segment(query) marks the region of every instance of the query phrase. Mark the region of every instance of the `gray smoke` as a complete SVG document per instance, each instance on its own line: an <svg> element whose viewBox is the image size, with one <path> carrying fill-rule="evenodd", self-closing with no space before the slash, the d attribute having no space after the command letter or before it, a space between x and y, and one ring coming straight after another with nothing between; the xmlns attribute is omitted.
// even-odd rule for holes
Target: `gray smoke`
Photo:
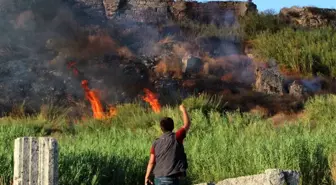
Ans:
<svg viewBox="0 0 336 185"><path fill-rule="evenodd" d="M188 34L182 35L182 29L177 25L172 23L160 28L156 25L143 23L138 23L126 18L113 21L107 21L101 4L83 0L53 1L38 0L34 1L22 0L17 1L5 0L0 0L0 14L2 18L0 22L0 61L1 65L0 72L0 106L24 103L34 109L38 109L43 103L67 101L68 96L81 101L85 98L81 85L81 80L88 79L91 87L102 91L102 99L110 103L130 101L130 97L134 97L142 91L142 87L146 85L147 74L143 64L145 60L137 59L141 56L152 58L172 55L169 44L164 47L157 46L158 41L173 34L173 42L188 43L196 46L186 49L191 53L199 54L198 48L204 52L208 52L214 57L234 55L240 54L239 43L235 37L227 37L223 39L214 37L190 39ZM131 63L127 63L129 59L119 58L115 52L110 52L89 58L82 57L93 49L81 50L87 48L89 41L87 37L105 29L116 43L129 49L136 57ZM212 7L214 11L209 22L226 26L229 31L237 26L235 14L229 11L223 15L218 7ZM247 79L250 75L250 67L237 63L232 72L241 79ZM66 68L70 57L77 62L76 66L81 74L76 76L71 69ZM125 66L119 68L120 64Z"/></svg>

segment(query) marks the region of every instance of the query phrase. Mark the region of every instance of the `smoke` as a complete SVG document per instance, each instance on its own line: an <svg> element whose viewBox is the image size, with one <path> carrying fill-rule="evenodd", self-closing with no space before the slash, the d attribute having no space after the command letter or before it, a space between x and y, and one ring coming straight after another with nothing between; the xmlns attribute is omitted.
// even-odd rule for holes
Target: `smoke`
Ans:
<svg viewBox="0 0 336 185"><path fill-rule="evenodd" d="M161 25L136 22L130 19L121 19L106 21L101 5L94 6L89 10L84 6L91 6L90 2L82 1L19 1L0 0L1 15L5 18L0 21L0 59L2 66L0 70L0 86L3 90L0 94L0 104L4 105L25 103L35 109L49 101L58 102L63 102L70 96L76 100L84 100L84 94L80 85L81 80L88 79L90 88L95 88L101 92L101 98L108 103L128 102L141 93L144 87L151 86L150 73L146 65L155 66L154 72L160 77L170 76L174 78L182 78L182 59L189 55L199 58L204 62L203 71L208 66L210 73L220 68L222 73L212 73L219 78L229 74L233 80L242 81L248 84L253 80L253 70L251 70L251 60L241 55L240 42L234 37L207 37L191 38L178 24L171 22ZM231 31L237 28L236 17L232 11L228 11L223 14L219 7L212 6L213 11L210 17L210 23L221 25ZM69 61L76 62L76 68L81 72L77 75L66 67ZM144 56L151 59L141 59L140 56Z"/></svg>

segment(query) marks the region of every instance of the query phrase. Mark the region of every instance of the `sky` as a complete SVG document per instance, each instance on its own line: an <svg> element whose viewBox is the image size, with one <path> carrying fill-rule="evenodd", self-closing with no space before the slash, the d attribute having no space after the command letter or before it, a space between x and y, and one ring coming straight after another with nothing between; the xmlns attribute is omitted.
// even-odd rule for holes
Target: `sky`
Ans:
<svg viewBox="0 0 336 185"><path fill-rule="evenodd" d="M285 7L298 6L313 6L321 8L335 8L336 10L336 0L254 0L252 1L256 4L259 11L263 11L268 9L272 9L276 11L277 12L279 12L281 8ZM209 1L207 0L199 0L203 2ZM220 0L218 1L222 1L224 0Z"/></svg>

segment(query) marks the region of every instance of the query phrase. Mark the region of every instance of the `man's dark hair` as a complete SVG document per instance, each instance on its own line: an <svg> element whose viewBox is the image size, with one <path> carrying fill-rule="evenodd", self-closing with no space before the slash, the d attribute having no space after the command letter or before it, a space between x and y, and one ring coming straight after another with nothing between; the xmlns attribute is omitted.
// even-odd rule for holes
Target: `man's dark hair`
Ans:
<svg viewBox="0 0 336 185"><path fill-rule="evenodd" d="M160 122L160 126L162 131L165 132L169 131L173 131L174 127L174 122L172 118L168 117L165 117L161 119Z"/></svg>

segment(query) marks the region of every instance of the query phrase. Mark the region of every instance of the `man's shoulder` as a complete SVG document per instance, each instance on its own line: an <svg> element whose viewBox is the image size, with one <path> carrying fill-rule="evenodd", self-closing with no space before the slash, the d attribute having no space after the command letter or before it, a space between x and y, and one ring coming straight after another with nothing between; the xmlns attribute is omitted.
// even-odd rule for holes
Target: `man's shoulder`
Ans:
<svg viewBox="0 0 336 185"><path fill-rule="evenodd" d="M181 127L176 133L176 138L179 142L183 143L183 141L186 137L187 132L185 128L183 127Z"/></svg>
<svg viewBox="0 0 336 185"><path fill-rule="evenodd" d="M176 132L176 135L184 135L188 132L187 131L184 127L179 128Z"/></svg>

